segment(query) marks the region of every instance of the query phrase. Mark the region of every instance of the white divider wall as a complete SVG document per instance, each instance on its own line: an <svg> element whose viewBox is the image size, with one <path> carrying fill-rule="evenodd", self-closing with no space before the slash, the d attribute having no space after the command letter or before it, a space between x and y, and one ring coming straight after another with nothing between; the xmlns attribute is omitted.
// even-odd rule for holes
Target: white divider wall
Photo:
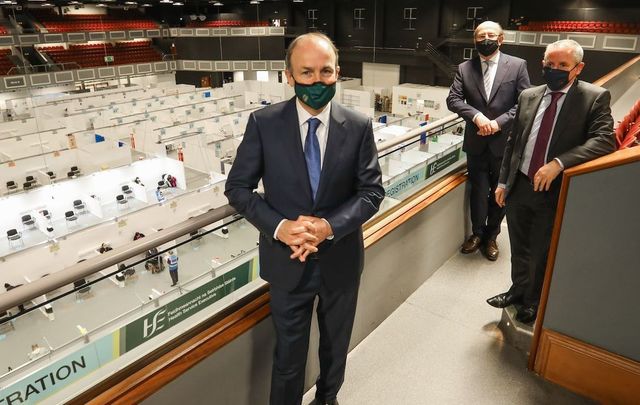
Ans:
<svg viewBox="0 0 640 405"><path fill-rule="evenodd" d="M101 204L101 201L96 198L91 197L89 194L82 194L81 199L85 205L85 208L93 215L99 218L103 218L104 217Z"/></svg>
<svg viewBox="0 0 640 405"><path fill-rule="evenodd" d="M183 150L184 156L184 166L201 172L208 173L212 171L217 172L221 171L220 159L216 155L215 147L211 146L204 146L190 142L184 142Z"/></svg>
<svg viewBox="0 0 640 405"><path fill-rule="evenodd" d="M162 174L166 173L176 178L176 186L182 190L186 190L186 180L183 162L172 159L166 158L160 160L161 165Z"/></svg>
<svg viewBox="0 0 640 405"><path fill-rule="evenodd" d="M94 195L105 204L115 201L115 196L122 193L121 184L131 182L138 176L148 190L155 190L157 183L161 178L162 174L168 173L176 177L179 187L184 190L185 182L184 169L182 163L168 158L156 158L137 161L127 166L109 170L97 172L70 180L64 180L57 183L36 188L31 191L0 197L0 210L3 214L0 218L0 234L8 229L15 228L15 221L19 219L19 213L39 207L49 209L53 219L63 219L65 211L72 209L73 200L82 199L89 195ZM62 177L66 177L67 168ZM75 153L76 149L68 152Z"/></svg>
<svg viewBox="0 0 640 405"><path fill-rule="evenodd" d="M130 148L125 145L119 147L117 141L105 141L103 142L95 143L91 145L87 145L79 150L79 155L78 165L81 170L86 173L109 169L126 165L131 164L131 155Z"/></svg>
<svg viewBox="0 0 640 405"><path fill-rule="evenodd" d="M21 188L27 174L51 170L55 172L59 178L66 177L71 166L77 165L78 159L77 149L72 149L43 155L34 157L17 160L13 162L13 166L6 164L0 165L0 184L2 192L6 191L6 182L12 180L16 182Z"/></svg>
<svg viewBox="0 0 640 405"><path fill-rule="evenodd" d="M132 182L128 183L127 183L132 190L135 199L139 200L146 203L148 202L147 193L145 187L139 184Z"/></svg>

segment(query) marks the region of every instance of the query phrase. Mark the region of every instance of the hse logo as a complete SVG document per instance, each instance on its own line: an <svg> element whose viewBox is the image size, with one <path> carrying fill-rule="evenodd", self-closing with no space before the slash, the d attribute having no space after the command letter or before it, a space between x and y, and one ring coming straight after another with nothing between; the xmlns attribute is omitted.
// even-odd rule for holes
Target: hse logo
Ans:
<svg viewBox="0 0 640 405"><path fill-rule="evenodd" d="M156 332L160 331L165 328L166 322L166 315L167 309L166 307L154 313L152 317L148 317L144 319L143 324L143 338L145 339L153 336Z"/></svg>

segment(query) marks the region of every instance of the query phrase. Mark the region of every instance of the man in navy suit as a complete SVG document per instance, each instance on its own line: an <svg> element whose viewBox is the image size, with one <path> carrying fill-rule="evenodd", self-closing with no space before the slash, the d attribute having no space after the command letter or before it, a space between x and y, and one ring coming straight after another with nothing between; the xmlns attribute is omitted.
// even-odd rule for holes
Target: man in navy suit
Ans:
<svg viewBox="0 0 640 405"><path fill-rule="evenodd" d="M468 171L471 189L470 198L470 208L472 228L472 235L463 243L461 253L473 253L483 246L485 255L491 261L497 260L499 251L496 241L505 212L504 208L497 205L493 196L498 183L499 173L506 142L515 114L519 93L531 86L525 60L502 53L499 49L504 40L503 31L500 25L491 21L486 21L477 26L474 32L474 41L479 55L461 64L451 87L447 102L448 109L458 114L466 121L463 149L467 155Z"/></svg>
<svg viewBox="0 0 640 405"><path fill-rule="evenodd" d="M270 403L276 405L301 404L312 314L315 297L319 297L317 311L320 336L319 358L321 371L316 383L316 404L337 404L337 395L344 378L346 359L355 313L360 275L363 268L364 254L362 224L376 213L384 196L371 121L367 118L332 101L338 76L337 50L328 37L317 32L299 36L290 44L286 58L288 83L295 88L296 97L252 113L227 180L225 193L230 203L260 231L260 276L270 283L272 317L277 339L272 372ZM264 186L264 196L254 191L261 179Z"/></svg>

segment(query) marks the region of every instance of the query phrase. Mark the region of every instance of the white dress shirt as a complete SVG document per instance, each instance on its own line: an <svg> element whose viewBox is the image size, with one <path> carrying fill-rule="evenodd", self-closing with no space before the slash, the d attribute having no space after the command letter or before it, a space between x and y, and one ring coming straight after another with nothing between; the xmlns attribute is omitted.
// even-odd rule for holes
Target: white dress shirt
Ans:
<svg viewBox="0 0 640 405"><path fill-rule="evenodd" d="M302 145L304 150L305 143L308 130L308 120L311 118L317 118L320 122L316 132L320 148L321 168L323 163L326 147L328 136L328 127L330 120L331 101L322 112L315 116L312 115L303 108L300 100L296 98L296 106L299 123L300 133Z"/></svg>
<svg viewBox="0 0 640 405"><path fill-rule="evenodd" d="M318 115L314 116L304 109L300 100L296 98L296 107L299 123L301 142L304 150L305 143L308 130L308 120L311 118L316 118L321 122L316 130L316 135L318 139L320 148L321 167L322 169L328 136L328 128L330 120L331 101ZM277 235L280 228L287 219L282 219L274 231L273 238L277 240ZM326 238L329 240L333 239L333 235ZM324 221L328 223L323 217Z"/></svg>
<svg viewBox="0 0 640 405"><path fill-rule="evenodd" d="M500 52L498 51L494 56L488 59L488 63L485 63L485 59L481 58L481 63L483 78L486 73L486 70L489 69L489 73L491 86L487 95L486 93L487 99L489 98L494 84L495 78L500 57Z"/></svg>
<svg viewBox="0 0 640 405"><path fill-rule="evenodd" d="M486 94L487 99L489 99L494 83L501 52L499 50L495 55L488 60L490 61L488 65L482 57L480 57L482 74L482 78L484 79L484 76L487 69L489 69L490 81L491 85L489 89L489 94ZM478 116L483 113L479 112L473 117L472 122L474 122Z"/></svg>
<svg viewBox="0 0 640 405"><path fill-rule="evenodd" d="M527 176L532 156L544 114L552 99L551 94L552 91L547 87L544 94L535 116L527 143L524 150L523 157L521 162L520 169ZM567 93L571 86L570 84L558 91L564 94L558 98L556 113L550 134L553 135L558 116L562 108ZM544 161L546 162L550 143L551 143L551 136L546 148ZM558 158L554 159L559 163L560 167L564 170L564 166L560 160Z"/></svg>

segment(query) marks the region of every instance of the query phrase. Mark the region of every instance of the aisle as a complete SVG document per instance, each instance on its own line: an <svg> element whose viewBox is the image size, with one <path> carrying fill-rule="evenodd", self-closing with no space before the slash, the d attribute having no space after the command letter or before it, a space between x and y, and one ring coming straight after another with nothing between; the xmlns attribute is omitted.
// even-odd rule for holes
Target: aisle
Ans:
<svg viewBox="0 0 640 405"><path fill-rule="evenodd" d="M536 404L589 404L590 402L560 387L543 380L527 370L525 355L505 343L497 325L502 312L486 304L484 299L506 290L510 284L510 258L506 225L498 240L502 255L492 264L479 253L468 255L457 254L448 261L388 318L349 354L345 381L338 398L341 405L378 404L400 405L429 404L517 405ZM309 404L313 400L314 388L305 395L303 404Z"/></svg>

